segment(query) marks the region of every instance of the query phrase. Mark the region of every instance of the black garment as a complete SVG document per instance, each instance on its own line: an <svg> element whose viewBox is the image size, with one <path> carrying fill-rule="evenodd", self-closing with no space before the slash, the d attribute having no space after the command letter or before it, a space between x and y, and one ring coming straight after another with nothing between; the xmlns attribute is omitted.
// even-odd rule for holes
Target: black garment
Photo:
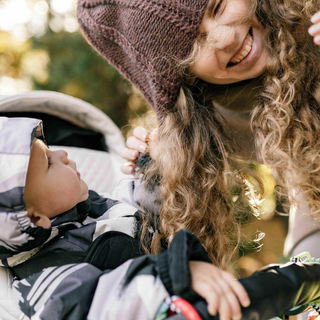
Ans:
<svg viewBox="0 0 320 320"><path fill-rule="evenodd" d="M135 239L127 235L120 232L115 231L111 231L104 234L97 238L92 244L88 250L86 257L84 261L91 264L95 266L101 270L112 270L116 268L128 260L141 256L144 254L143 250L138 239Z"/></svg>
<svg viewBox="0 0 320 320"><path fill-rule="evenodd" d="M166 297L173 295L179 295L192 303L203 320L218 320L220 315L212 316L208 315L206 302L192 290L190 279L189 260L208 261L208 256L197 238L187 230L183 230L175 236L168 251L158 256L154 255L143 256L127 262L112 271L103 271L93 266L85 263L52 268L30 277L22 281L15 281L14 286L21 295L20 306L23 312L29 316L35 315L44 320L57 320L62 319L75 320L86 319L89 313L90 319L100 319L101 314L103 319L121 320L137 320L136 314L143 315L139 320L150 320L148 314L152 308L148 303L159 307ZM289 263L281 266L272 265L254 274L250 277L239 280L247 291L251 302L249 308L242 308L242 320L265 320L279 315L293 307L320 299L320 264L312 263L307 264L297 263ZM39 304L34 304L33 297L37 297ZM161 286L165 286L166 291L161 290ZM147 299L151 295L154 300ZM45 293L51 292L50 297ZM185 319L180 315L179 320Z"/></svg>
<svg viewBox="0 0 320 320"><path fill-rule="evenodd" d="M44 113L34 112L1 112L0 116L11 117L23 117L41 119L44 125L44 132L46 139L47 144L50 145L71 146L73 147L88 148L94 150L104 151L108 151L103 134L87 129L82 128L71 123L58 117Z"/></svg>
<svg viewBox="0 0 320 320"><path fill-rule="evenodd" d="M52 227L58 227L58 235L49 241L34 254L25 261L11 268L14 274L18 279L22 279L39 272L46 268L55 266L56 267L77 263L88 262L103 270L116 268L127 260L143 255L144 252L140 245L138 232L140 228L140 215L137 209L118 200L109 198L105 198L90 189L88 200L80 203L76 206L66 212L59 215L51 221ZM117 219L122 219L124 226L119 223L112 227L112 223ZM116 213L116 217L109 220L109 212ZM98 224L104 223L100 230ZM130 223L125 223L127 219Z"/></svg>

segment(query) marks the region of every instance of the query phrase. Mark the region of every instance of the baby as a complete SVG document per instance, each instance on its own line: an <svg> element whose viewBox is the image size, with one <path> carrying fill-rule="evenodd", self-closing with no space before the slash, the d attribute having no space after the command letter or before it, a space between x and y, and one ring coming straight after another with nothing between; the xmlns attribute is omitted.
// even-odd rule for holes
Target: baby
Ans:
<svg viewBox="0 0 320 320"><path fill-rule="evenodd" d="M0 257L2 266L10 267L17 277L14 286L18 296L21 310L30 317L38 317L42 319L61 319L62 315L73 310L75 320L86 316L89 311L94 292L99 296L99 292L97 282L102 276L108 283L108 292L117 292L126 279L131 289L118 301L114 293L105 315L115 312L117 303L125 303L129 311L133 308L147 312L148 316L135 316L131 319L149 319L150 314L155 314L162 301L173 295L181 295L191 301L200 296L207 300L209 313L214 314L219 313L227 318L241 318L241 305L248 306L250 302L247 294L241 284L230 274L220 270L212 265L206 253L196 238L187 231L182 232L166 254L158 257L174 256L180 262L172 265L165 258L158 260L157 256L146 256L132 260L144 253L139 242L139 233L141 225L141 214L136 207L110 198L103 198L93 191L88 191L87 185L82 179L75 162L69 159L67 153L62 150L54 151L49 149L45 142L41 120L26 118L10 118L0 117ZM146 306L145 295L155 295L151 306ZM58 310L53 302L58 303L65 294L68 298ZM65 276L72 284L74 280L77 285L66 288ZM130 319L131 313L126 317L121 307L117 312L121 312L121 319ZM143 291L131 284L138 283L149 290ZM182 277L169 275L171 268ZM149 281L145 279L146 274L158 280ZM135 303L130 297L133 293L139 298ZM115 277L111 275L110 270L120 275ZM116 315L106 317L110 319L118 319ZM128 272L134 273L127 279ZM35 295L39 301L35 303ZM141 266L138 262L145 261Z"/></svg>
<svg viewBox="0 0 320 320"><path fill-rule="evenodd" d="M90 246L101 235L110 231L119 232L107 241L102 241L101 245L110 246L112 242L117 242L117 249L121 249L120 243L124 243L122 255L115 255L112 261L103 267L114 267L129 259L142 254L136 231L138 227L137 209L131 206L113 199L103 198L93 191L89 192L86 184L81 178L76 168L76 163L68 158L67 154L64 150L53 151L48 148L44 139L42 124L41 120L22 118L8 118L0 117L0 160L1 166L0 187L0 215L1 228L0 257L2 266L11 267L16 276L21 279L46 267L64 265L68 263L74 263L83 262L90 252ZM127 251L129 241L131 246Z"/></svg>

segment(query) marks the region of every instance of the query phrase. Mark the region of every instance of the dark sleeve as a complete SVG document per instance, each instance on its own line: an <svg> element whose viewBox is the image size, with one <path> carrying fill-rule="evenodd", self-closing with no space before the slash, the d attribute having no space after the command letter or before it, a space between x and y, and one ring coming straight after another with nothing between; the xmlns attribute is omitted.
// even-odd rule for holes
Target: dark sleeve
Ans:
<svg viewBox="0 0 320 320"><path fill-rule="evenodd" d="M238 280L243 285L249 296L251 303L248 308L242 308L242 319L251 320L266 320L275 317L280 317L294 307L301 306L298 312L303 312L308 307L307 303L312 302L319 301L320 297L320 264L313 263L309 264L295 263L290 263L283 265L272 265L262 270L255 273L249 277ZM218 316L213 317L208 314L207 309L207 305L204 300L200 299L193 304L200 315L202 319L209 320L213 319L218 320Z"/></svg>
<svg viewBox="0 0 320 320"><path fill-rule="evenodd" d="M92 190L89 190L89 197L88 199L90 203L91 207L91 208L88 215L93 218L98 218L104 214L106 212L113 206L117 204L122 203L121 202L115 199L107 198L104 197Z"/></svg>
<svg viewBox="0 0 320 320"><path fill-rule="evenodd" d="M149 255L127 261L113 270L102 271L93 265L86 263L74 264L44 269L43 271L20 281L15 281L14 286L19 302L20 309L28 316L45 320L53 320L66 319L70 320L91 319L108 319L145 320L153 319L162 302L172 294L176 295L184 292L185 297L189 296L191 276L188 265L189 259L196 259L207 260L206 253L199 242L189 231L185 230L177 234L170 247L169 251L159 256ZM161 279L167 282L165 286ZM115 259L111 255L108 259Z"/></svg>
<svg viewBox="0 0 320 320"><path fill-rule="evenodd" d="M191 289L191 275L189 267L189 261L202 261L211 263L207 253L197 238L188 230L184 230L178 233L177 233L168 250L158 257L157 266L161 280L170 294L179 296L190 302L194 302L202 298Z"/></svg>
<svg viewBox="0 0 320 320"><path fill-rule="evenodd" d="M243 311L243 316L247 319L268 319L275 316L280 316L285 312L296 306L304 305L310 302L319 301L320 297L320 265L315 263L306 264L298 263L288 263L284 265L275 265L268 267L261 271L257 272L250 277L239 280L247 291L251 300L251 306Z"/></svg>
<svg viewBox="0 0 320 320"><path fill-rule="evenodd" d="M148 255L127 261L117 268L111 271L103 271L89 264L85 263L48 268L37 274L23 280L14 282L14 286L21 310L30 317L46 320L56 320L63 319L74 320L87 319L102 320L106 319L147 320L153 320L162 302L174 295L180 296L191 303L203 320L219 320L219 315L213 317L208 314L206 302L191 289L191 276L189 268L189 261L193 260L209 262L207 254L196 237L187 230L183 230L176 234L167 252L160 255ZM247 308L242 309L243 319L252 320L265 320L279 315L295 306L320 299L320 264L311 264L292 263L281 266L274 265L255 273L250 277L239 280L247 291L252 304Z"/></svg>

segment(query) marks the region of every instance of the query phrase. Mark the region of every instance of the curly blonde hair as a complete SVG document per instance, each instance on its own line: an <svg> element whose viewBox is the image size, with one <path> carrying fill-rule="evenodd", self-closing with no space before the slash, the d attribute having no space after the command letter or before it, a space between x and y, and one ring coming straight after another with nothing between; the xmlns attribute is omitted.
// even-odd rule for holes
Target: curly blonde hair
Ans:
<svg viewBox="0 0 320 320"><path fill-rule="evenodd" d="M308 35L307 30L311 25L310 18L317 11L318 1L314 0L305 1L299 0L278 0L268 1L264 0L259 2L257 12L259 19L265 27L266 42L269 48L270 57L266 68L264 86L259 95L259 102L253 111L251 122L252 130L255 136L256 149L259 159L273 169L273 174L279 186L276 190L280 194L288 193L291 205L297 205L293 195L298 192L302 193L311 210L311 215L315 218L319 217L320 207L320 110L317 98L317 91L320 81L320 48L313 43L313 39Z"/></svg>
<svg viewBox="0 0 320 320"><path fill-rule="evenodd" d="M227 156L228 150L228 144L221 133L221 124L217 121L214 108L197 102L192 98L192 94L188 88L182 87L178 101L174 109L159 123L158 140L154 156L155 160L149 167L145 173L147 180L152 180L155 176L160 177L159 183L163 200L163 204L158 225L159 230L152 242L152 252L158 253L163 239L170 243L173 237L179 230L187 228L197 235L208 252L213 262L225 269L239 240L239 226L230 208L229 197L230 193L227 186L228 173L233 174Z"/></svg>
<svg viewBox="0 0 320 320"><path fill-rule="evenodd" d="M150 182L156 174L160 179L161 193L163 201L159 222L159 231L152 241L152 252L158 253L164 238L170 243L175 233L184 228L189 228L201 241L216 266L227 268L240 240L240 228L236 216L236 209L231 199L229 177L246 189L244 174L254 175L244 164L227 156L233 154L234 147L224 134L221 120L212 104L204 101L201 91L196 95L188 89L188 84L182 86L177 105L159 122L159 136L155 160L145 173ZM316 10L317 1L291 0L250 0L250 9L248 15L255 13L265 28L270 57L264 77L263 86L256 100L257 104L252 113L251 123L256 143L256 152L260 160L272 168L277 182L290 194L299 187L307 198L314 215L319 212L320 172L320 114L319 105L316 100L316 91L319 85L320 68L319 48L313 44L312 39L307 33L311 16ZM203 44L203 38L199 36L189 57L181 64L185 71L194 62L199 51L199 46Z"/></svg>

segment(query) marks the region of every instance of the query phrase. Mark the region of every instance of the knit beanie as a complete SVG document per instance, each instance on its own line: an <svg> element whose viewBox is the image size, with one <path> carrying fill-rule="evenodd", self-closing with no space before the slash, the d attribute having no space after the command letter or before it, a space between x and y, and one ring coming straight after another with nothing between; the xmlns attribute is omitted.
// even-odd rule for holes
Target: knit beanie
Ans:
<svg viewBox="0 0 320 320"><path fill-rule="evenodd" d="M78 0L78 20L81 28L86 38L93 47L131 81L142 93L160 117L175 105L183 79L183 75L179 63L188 57L195 39L207 5L208 0Z"/></svg>

